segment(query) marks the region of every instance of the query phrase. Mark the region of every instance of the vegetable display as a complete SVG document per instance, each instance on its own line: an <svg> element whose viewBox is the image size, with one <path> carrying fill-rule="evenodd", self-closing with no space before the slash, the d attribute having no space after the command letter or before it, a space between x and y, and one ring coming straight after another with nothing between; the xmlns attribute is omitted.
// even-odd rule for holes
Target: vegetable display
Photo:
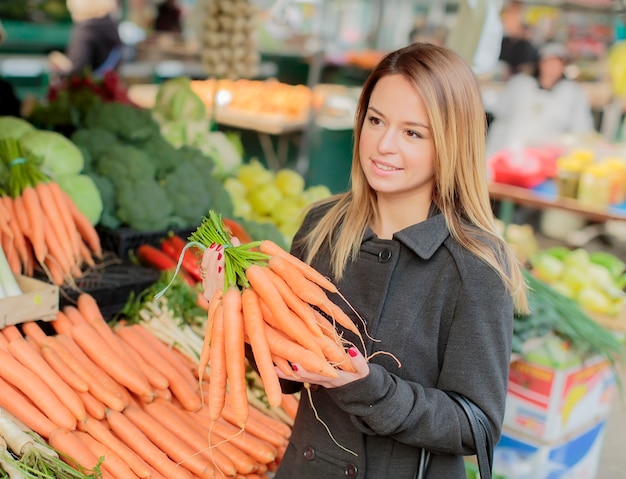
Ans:
<svg viewBox="0 0 626 479"><path fill-rule="evenodd" d="M184 355L175 347L160 340L141 323L131 324L122 319L112 325L105 323L95 298L84 292L77 299L76 304L64 306L50 324L55 334L48 334L34 321L3 328L0 335L0 353L3 365L0 369L0 406L41 437L68 465L76 475L39 475L31 477L97 477L117 479L160 477L184 478L245 477L252 479L267 477L264 473L275 468L286 447L291 428L284 422L269 416L262 409L252 408L244 435L232 436L239 430L228 412L213 426L208 419L207 397L197 378L197 362ZM232 403L228 399L224 410L232 411ZM0 470L5 468L0 456Z"/></svg>

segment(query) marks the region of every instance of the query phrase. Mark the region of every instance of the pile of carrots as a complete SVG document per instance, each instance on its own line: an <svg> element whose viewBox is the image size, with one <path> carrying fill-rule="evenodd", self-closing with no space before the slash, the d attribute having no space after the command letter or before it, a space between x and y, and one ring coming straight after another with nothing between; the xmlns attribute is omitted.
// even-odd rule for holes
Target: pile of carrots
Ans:
<svg viewBox="0 0 626 479"><path fill-rule="evenodd" d="M100 239L95 228L88 219L78 208L69 195L56 183L39 170L36 159L28 154L17 140L5 139L0 144L0 158L6 167L8 173L5 183L0 185L0 241L12 272L29 276L33 276L36 267L41 268L48 276L51 282L57 285L72 284L74 279L81 277L84 266L94 267L96 259L102 258L102 251Z"/></svg>
<svg viewBox="0 0 626 479"><path fill-rule="evenodd" d="M212 420L203 396L210 384L198 380L196 363L159 340L139 324L118 323L114 328L105 321L94 298L85 292L78 296L76 304L63 307L49 324L53 330L49 335L36 321L3 328L0 337L0 406L41 436L72 465L92 470L99 467L104 479L163 478L179 479L226 477L256 479L267 478L267 472L275 469L287 445L291 427L255 409L250 410L244 434L240 434L232 398L228 394L219 421Z"/></svg>
<svg viewBox="0 0 626 479"><path fill-rule="evenodd" d="M211 212L190 237L190 244L205 247L203 260L204 276L204 292L209 303L206 328L198 375L202 376L207 368L211 371L208 387L208 406L210 419L217 421L223 414L223 405L228 396L236 412L235 423L243 429L248 421L248 405L246 399L245 364L245 342L249 343L270 405L274 406L281 403L281 391L276 366L287 375L294 375L289 362L296 362L310 371L336 378L337 368L353 371L344 340L336 327L336 323L360 337L360 331L342 309L329 299L327 293L339 293L334 284L310 266L268 240L237 245L233 243L218 214ZM214 271L214 265L208 263L224 257L224 271ZM215 285L215 277L220 277L223 273L223 283Z"/></svg>

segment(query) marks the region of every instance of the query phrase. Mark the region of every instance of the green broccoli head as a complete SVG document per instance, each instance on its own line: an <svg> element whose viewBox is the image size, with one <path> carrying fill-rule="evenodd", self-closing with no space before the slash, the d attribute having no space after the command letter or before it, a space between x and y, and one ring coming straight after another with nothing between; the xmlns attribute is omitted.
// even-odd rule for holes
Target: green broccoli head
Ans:
<svg viewBox="0 0 626 479"><path fill-rule="evenodd" d="M146 155L155 168L155 173L157 178L162 178L173 170L181 160L181 156L178 150L168 142L160 135L154 135L144 142L137 145Z"/></svg>
<svg viewBox="0 0 626 479"><path fill-rule="evenodd" d="M115 144L118 142L117 137L112 133L102 128L82 128L75 131L71 137L72 142L78 146L83 152L87 152L90 156L91 162L95 161Z"/></svg>
<svg viewBox="0 0 626 479"><path fill-rule="evenodd" d="M180 161L192 164L196 172L196 175L206 178L212 178L215 166L214 160L209 156L205 154L197 148L189 146L184 146L179 149Z"/></svg>
<svg viewBox="0 0 626 479"><path fill-rule="evenodd" d="M161 184L168 196L173 206L173 213L176 217L180 218L184 226L190 226L199 224L202 218L209 211L211 203L211 194L207 189L204 179L200 176L194 166L189 162L180 162L173 171L166 176L161 182Z"/></svg>
<svg viewBox="0 0 626 479"><path fill-rule="evenodd" d="M162 231L170 227L173 220L172 214L173 206L165 190L150 176L135 180L127 178L120 180L117 184L117 217L125 224L138 231Z"/></svg>
<svg viewBox="0 0 626 479"><path fill-rule="evenodd" d="M159 135L159 125L153 118L150 110L136 107L128 104L117 102L107 102L98 104L91 108L85 120L86 126L91 128L98 127L106 130L114 134L119 138L128 142L142 142L154 135Z"/></svg>
<svg viewBox="0 0 626 479"><path fill-rule="evenodd" d="M114 145L109 149L97 160L93 166L94 171L99 174L112 180L114 184L118 185L118 183L125 180L138 181L144 178L154 179L156 173L156 169L145 152L133 146L118 143Z"/></svg>

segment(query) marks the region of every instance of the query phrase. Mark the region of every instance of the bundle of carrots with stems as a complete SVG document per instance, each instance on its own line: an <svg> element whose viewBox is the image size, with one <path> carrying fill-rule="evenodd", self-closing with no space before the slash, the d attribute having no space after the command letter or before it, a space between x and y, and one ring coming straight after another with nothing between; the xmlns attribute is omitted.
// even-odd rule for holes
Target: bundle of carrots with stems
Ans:
<svg viewBox="0 0 626 479"><path fill-rule="evenodd" d="M251 411L245 435L231 441L232 431L237 429L229 414L231 403L226 401L224 417L210 430L207 408L202 406L200 389L195 374L198 366L161 341L139 324L130 325L120 322L113 329L105 322L93 297L84 292L78 297L76 305L66 305L50 324L56 333L48 336L37 322L26 322L18 326L5 326L0 335L0 405L42 437L71 464L90 470L101 466L102 479L163 478L180 479L226 477L260 479L276 465L287 445L290 427L256 410Z"/></svg>
<svg viewBox="0 0 626 479"><path fill-rule="evenodd" d="M12 273L33 276L36 266L45 272L52 283L60 286L65 284L72 285L75 279L81 277L84 266L95 267L95 259L102 259L102 251L100 239L95 228L79 209L68 194L38 168L40 160L22 147L19 140L7 138L0 141L0 159L8 172L5 183L4 193L0 198L0 238Z"/></svg>
<svg viewBox="0 0 626 479"><path fill-rule="evenodd" d="M288 375L293 375L289 362L297 362L308 370L336 378L337 368L353 371L344 342L335 324L339 324L362 339L358 328L342 309L330 300L327 293L340 294L334 284L310 266L268 240L235 245L218 214L211 210L190 238L189 246L199 246L204 250L203 265L206 269L209 253L224 257L224 285L212 286L217 271L204 271L205 294L209 303L205 336L199 363L199 379L209 369L209 381L206 400L210 418L215 421L221 417L226 396L232 401L236 422L243 430L248 417L245 370L245 343L249 343L270 406L280 405L282 393L275 365Z"/></svg>

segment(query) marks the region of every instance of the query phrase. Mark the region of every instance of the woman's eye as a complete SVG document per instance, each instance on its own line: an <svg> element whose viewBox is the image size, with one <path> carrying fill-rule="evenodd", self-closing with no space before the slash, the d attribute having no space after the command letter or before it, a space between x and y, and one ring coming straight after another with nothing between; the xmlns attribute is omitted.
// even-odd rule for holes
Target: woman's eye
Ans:
<svg viewBox="0 0 626 479"><path fill-rule="evenodd" d="M422 136L417 132L413 130L406 130L407 137L408 136L412 138L421 138Z"/></svg>
<svg viewBox="0 0 626 479"><path fill-rule="evenodd" d="M375 126L380 124L381 122L382 121L378 118L373 116L370 116L368 119L368 122L369 120L370 124L375 125Z"/></svg>

